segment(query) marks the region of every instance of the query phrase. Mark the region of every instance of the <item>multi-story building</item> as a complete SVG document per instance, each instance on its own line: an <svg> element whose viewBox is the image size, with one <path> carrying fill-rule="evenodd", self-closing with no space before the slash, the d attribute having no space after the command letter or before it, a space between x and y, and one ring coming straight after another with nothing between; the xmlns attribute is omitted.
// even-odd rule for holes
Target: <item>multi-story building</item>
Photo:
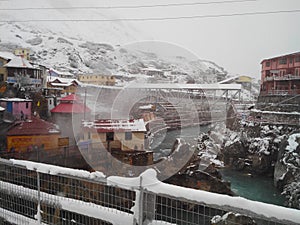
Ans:
<svg viewBox="0 0 300 225"><path fill-rule="evenodd" d="M111 86L115 85L116 81L115 76L110 75L106 75L88 74L83 74L78 76L78 80L83 83L85 83L97 85L106 85Z"/></svg>
<svg viewBox="0 0 300 225"><path fill-rule="evenodd" d="M9 83L14 84L18 83L22 86L30 86L41 87L42 84L42 80L43 76L42 71L39 67L31 65L29 61L24 58L20 56L17 56L9 61L8 63L3 66L7 71L7 77L6 82Z"/></svg>
<svg viewBox="0 0 300 225"><path fill-rule="evenodd" d="M15 55L9 52L0 52L0 83L3 82L5 82L7 78L7 69L3 66L6 64L12 59L16 56Z"/></svg>
<svg viewBox="0 0 300 225"><path fill-rule="evenodd" d="M261 96L278 95L293 95L300 94L300 52L279 56L267 59L264 59L261 63L262 67L261 76L261 89L260 94Z"/></svg>

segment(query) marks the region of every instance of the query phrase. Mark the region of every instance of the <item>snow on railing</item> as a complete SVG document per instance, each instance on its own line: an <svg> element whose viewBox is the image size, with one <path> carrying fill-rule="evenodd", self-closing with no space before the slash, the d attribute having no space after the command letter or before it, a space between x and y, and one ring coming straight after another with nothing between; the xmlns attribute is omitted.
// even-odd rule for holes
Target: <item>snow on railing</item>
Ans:
<svg viewBox="0 0 300 225"><path fill-rule="evenodd" d="M92 173L85 171L25 161L0 159L0 193L2 200L0 204L0 217L9 222L20 218L24 221L29 221L28 224L57 224L61 223L96 224L181 224L210 224L212 217L230 212L241 213L250 216L260 224L297 224L300 220L300 214L298 210L252 201L239 197L232 197L168 184L161 182L157 179L157 172L153 169L148 169L138 177L127 178L114 176L106 177L102 173L96 172Z"/></svg>

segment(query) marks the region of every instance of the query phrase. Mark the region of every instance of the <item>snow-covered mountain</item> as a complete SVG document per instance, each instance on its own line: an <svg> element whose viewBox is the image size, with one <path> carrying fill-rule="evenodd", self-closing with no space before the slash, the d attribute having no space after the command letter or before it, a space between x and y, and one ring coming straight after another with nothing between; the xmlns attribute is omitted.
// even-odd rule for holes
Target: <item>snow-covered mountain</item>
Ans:
<svg viewBox="0 0 300 225"><path fill-rule="evenodd" d="M137 41L146 40L151 40L151 35L145 34L135 29L130 23L121 21L99 22L75 22L71 19L78 18L104 20L117 18L119 17L108 10L101 11L92 9L86 10L65 10L62 8L77 6L72 1L66 0L61 1L45 0L22 1L18 0L5 1L5 9L17 9L26 8L26 11L1 10L0 20L10 22L0 22L0 51L9 51L13 52L15 48L27 48L31 50L31 59L36 62L54 68L71 72L75 74L82 73L90 73L111 74L127 76L134 74L140 74L142 69L149 68L157 69L165 71L165 75L160 77L161 81L172 82L209 82L207 83L215 82L226 76L227 72L221 67L212 62L197 59L179 50L173 51L179 47L173 45L160 43L158 46L155 42L145 42L149 48L140 48L141 44L133 44ZM167 49L168 54L162 53L160 45ZM34 20L29 22L16 22L22 20ZM59 22L50 20L69 20ZM45 22L35 21L37 20L49 20ZM48 8L43 10L31 8ZM127 42L132 44L126 46ZM53 7L57 9L49 9Z"/></svg>

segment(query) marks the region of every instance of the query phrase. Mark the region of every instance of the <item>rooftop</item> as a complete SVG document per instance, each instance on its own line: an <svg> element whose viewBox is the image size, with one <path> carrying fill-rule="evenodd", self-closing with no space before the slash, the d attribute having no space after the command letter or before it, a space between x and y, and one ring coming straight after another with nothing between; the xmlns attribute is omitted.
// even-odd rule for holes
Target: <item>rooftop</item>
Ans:
<svg viewBox="0 0 300 225"><path fill-rule="evenodd" d="M51 110L51 113L82 113L86 112L88 113L92 111L88 108L88 107L81 103L63 103L63 102L61 103Z"/></svg>
<svg viewBox="0 0 300 225"><path fill-rule="evenodd" d="M9 52L0 52L0 58L7 59L5 60L10 60L14 58L15 57L16 57L13 53Z"/></svg>
<svg viewBox="0 0 300 225"><path fill-rule="evenodd" d="M32 100L30 99L14 98L1 98L0 101L3 102L32 102Z"/></svg>
<svg viewBox="0 0 300 225"><path fill-rule="evenodd" d="M29 120L16 123L8 132L7 134L8 136L27 135L40 135L55 134L59 134L60 132L55 124L48 122L36 117L32 117L32 120Z"/></svg>
<svg viewBox="0 0 300 225"><path fill-rule="evenodd" d="M121 120L113 119L106 119L104 120L97 120L92 122L88 121L83 122L83 128L87 128L96 129L98 133L111 132L117 131L120 132L144 132L146 131L145 124L143 119L132 119L128 120L120 119Z"/></svg>
<svg viewBox="0 0 300 225"><path fill-rule="evenodd" d="M277 58L285 57L290 56L300 55L300 52L293 52L295 53L291 53L282 55L276 56L269 58L264 59L260 62L263 63L265 61Z"/></svg>
<svg viewBox="0 0 300 225"><path fill-rule="evenodd" d="M18 56L19 57L16 57L12 59L11 60L11 61L4 65L4 67L13 68L20 68L35 69L35 67L30 64L29 61L22 57Z"/></svg>

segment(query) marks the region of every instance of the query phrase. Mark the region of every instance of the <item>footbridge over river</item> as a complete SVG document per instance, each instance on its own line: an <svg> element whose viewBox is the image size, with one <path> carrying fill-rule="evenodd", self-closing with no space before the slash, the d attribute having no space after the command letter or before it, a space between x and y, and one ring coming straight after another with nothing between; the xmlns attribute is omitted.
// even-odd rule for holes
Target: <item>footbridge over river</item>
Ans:
<svg viewBox="0 0 300 225"><path fill-rule="evenodd" d="M232 100L239 101L241 98L241 84L187 84L165 83L131 83L123 87L113 86L103 86L85 85L79 91L82 96L86 96L87 104L94 108L95 115L99 115L99 118L112 117L116 118L133 117L141 117L145 112L154 111L160 117L166 120L168 125L172 127L176 127L184 125L187 126L199 123L207 123L208 121L224 119L229 104Z"/></svg>

